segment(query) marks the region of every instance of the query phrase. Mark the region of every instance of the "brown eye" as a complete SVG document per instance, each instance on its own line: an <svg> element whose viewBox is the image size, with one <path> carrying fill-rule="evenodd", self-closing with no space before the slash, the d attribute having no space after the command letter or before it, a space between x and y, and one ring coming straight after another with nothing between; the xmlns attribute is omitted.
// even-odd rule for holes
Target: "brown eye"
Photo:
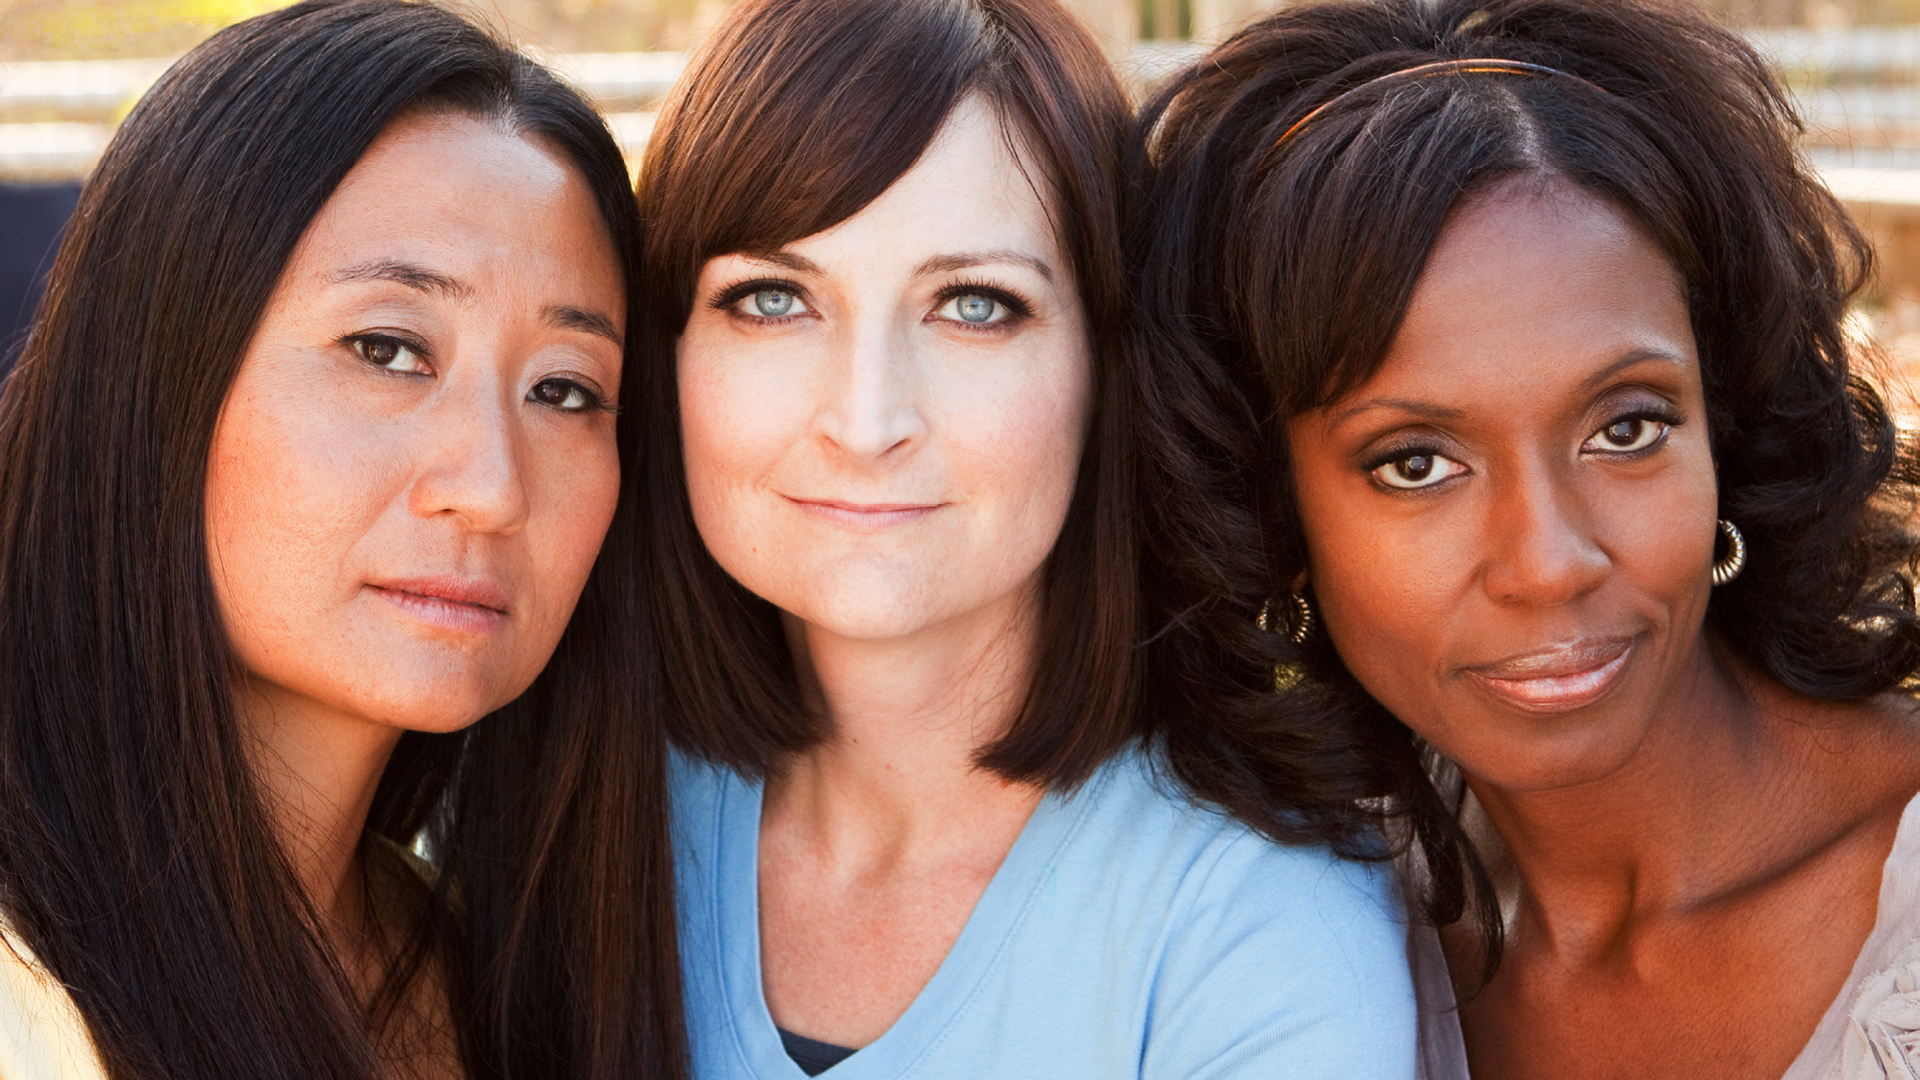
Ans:
<svg viewBox="0 0 1920 1080"><path fill-rule="evenodd" d="M1609 453L1631 453L1652 447L1662 439L1670 428L1668 424L1649 417L1628 417L1616 420L1600 430L1583 445L1582 450Z"/></svg>
<svg viewBox="0 0 1920 1080"><path fill-rule="evenodd" d="M1429 487L1467 471L1465 466L1444 456L1428 452L1416 452L1385 462L1370 471L1377 481L1389 487L1402 490L1415 490Z"/></svg>
<svg viewBox="0 0 1920 1080"><path fill-rule="evenodd" d="M564 379L546 379L535 384L528 393L528 401L564 411L577 412L600 406L599 398L579 383Z"/></svg>
<svg viewBox="0 0 1920 1080"><path fill-rule="evenodd" d="M375 366L394 372L414 374L425 374L430 370L419 350L404 340L386 335L366 335L350 339L351 347L365 360Z"/></svg>

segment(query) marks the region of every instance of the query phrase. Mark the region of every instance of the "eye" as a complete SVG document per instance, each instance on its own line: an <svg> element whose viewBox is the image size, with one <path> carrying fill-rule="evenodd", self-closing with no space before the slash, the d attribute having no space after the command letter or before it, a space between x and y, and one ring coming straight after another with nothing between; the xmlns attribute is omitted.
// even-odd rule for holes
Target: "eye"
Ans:
<svg viewBox="0 0 1920 1080"><path fill-rule="evenodd" d="M789 289L782 288L762 287L742 296L730 305L739 313L753 317L769 319L778 319L806 313L811 311L797 293Z"/></svg>
<svg viewBox="0 0 1920 1080"><path fill-rule="evenodd" d="M375 366L393 372L407 374L431 374L431 369L425 360L422 349L402 339L388 335L362 335L349 339L349 344L360 357Z"/></svg>
<svg viewBox="0 0 1920 1080"><path fill-rule="evenodd" d="M937 317L970 325L989 325L1006 321L1012 314L1010 308L992 296L975 292L967 292L950 297L936 312Z"/></svg>
<svg viewBox="0 0 1920 1080"><path fill-rule="evenodd" d="M569 379L549 378L536 383L527 394L527 401L564 411L579 412L602 408L603 404L598 395L579 383Z"/></svg>
<svg viewBox="0 0 1920 1080"><path fill-rule="evenodd" d="M1416 490L1431 487L1467 471L1465 466L1439 454L1422 450L1394 458L1373 468L1370 473L1376 480L1389 487L1401 490Z"/></svg>
<svg viewBox="0 0 1920 1080"><path fill-rule="evenodd" d="M1670 424L1655 417L1641 416L1630 416L1615 420L1589 438L1581 448L1583 452L1631 453L1651 448L1659 444L1670 430Z"/></svg>

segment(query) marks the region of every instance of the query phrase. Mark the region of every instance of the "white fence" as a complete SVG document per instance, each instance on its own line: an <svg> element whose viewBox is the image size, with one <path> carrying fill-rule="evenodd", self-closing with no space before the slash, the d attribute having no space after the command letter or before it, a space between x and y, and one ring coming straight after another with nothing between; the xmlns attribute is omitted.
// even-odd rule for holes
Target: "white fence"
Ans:
<svg viewBox="0 0 1920 1080"><path fill-rule="evenodd" d="M114 126L171 64L171 60L0 62L0 180L64 179L84 175L110 139ZM613 133L632 158L645 142L652 128L652 108L665 94L685 64L682 53L568 54L541 57L606 110Z"/></svg>
<svg viewBox="0 0 1920 1080"><path fill-rule="evenodd" d="M1752 40L1781 66L1798 98L1809 127L1808 150L1825 169L1920 169L1920 26L1827 31L1771 30L1753 32ZM61 178L83 175L104 146L119 118L168 66L167 60L0 63L0 179ZM641 147L651 129L652 111L684 66L680 53L559 54L543 58L607 110L614 132L631 155ZM1195 47L1146 43L1122 64L1136 82L1148 83L1197 54Z"/></svg>

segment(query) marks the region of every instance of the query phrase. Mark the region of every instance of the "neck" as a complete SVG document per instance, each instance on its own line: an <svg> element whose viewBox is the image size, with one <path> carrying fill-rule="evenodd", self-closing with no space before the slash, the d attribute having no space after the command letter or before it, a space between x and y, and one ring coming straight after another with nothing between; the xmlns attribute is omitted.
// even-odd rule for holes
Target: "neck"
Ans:
<svg viewBox="0 0 1920 1080"><path fill-rule="evenodd" d="M370 927L358 850L375 790L400 733L392 727L328 709L276 687L250 681L239 688L241 719L251 739L254 770L272 810L277 836L310 903L323 920L324 928L349 966L363 954Z"/></svg>
<svg viewBox="0 0 1920 1080"><path fill-rule="evenodd" d="M768 788L769 806L808 818L815 830L837 834L854 846L913 847L1000 808L1023 823L1042 793L1027 785L1011 783L975 765L977 752L1006 733L1024 701L1031 678L1038 600L1037 586L1020 591L987 608L903 638L876 641L844 638L790 619L788 630L805 691L830 722L831 734L822 745L798 756Z"/></svg>

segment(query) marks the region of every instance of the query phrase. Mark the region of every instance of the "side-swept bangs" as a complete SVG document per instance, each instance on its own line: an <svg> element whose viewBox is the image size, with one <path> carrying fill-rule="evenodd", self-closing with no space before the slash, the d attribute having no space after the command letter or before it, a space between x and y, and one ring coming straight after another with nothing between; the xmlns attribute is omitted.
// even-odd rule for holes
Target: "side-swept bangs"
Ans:
<svg viewBox="0 0 1920 1080"><path fill-rule="evenodd" d="M1124 291L1119 229L1123 159L1130 118L1126 97L1097 43L1056 0L750 0L736 9L697 55L662 113L641 171L638 199L649 230L645 278L648 452L643 465L655 519L646 557L656 584L676 738L686 748L758 776L823 736L821 720L804 711L776 611L731 580L706 552L692 521L682 456L674 355L703 263L725 253L769 253L853 217L914 166L960 100L978 93L998 111L1009 140L1045 200L1071 263L1093 338L1095 414L1068 519L1048 565L1036 681L1014 730L982 758L1009 778L1076 783L1134 734L1132 649L1137 623L1129 458L1121 425L1127 393L1118 358Z"/></svg>

